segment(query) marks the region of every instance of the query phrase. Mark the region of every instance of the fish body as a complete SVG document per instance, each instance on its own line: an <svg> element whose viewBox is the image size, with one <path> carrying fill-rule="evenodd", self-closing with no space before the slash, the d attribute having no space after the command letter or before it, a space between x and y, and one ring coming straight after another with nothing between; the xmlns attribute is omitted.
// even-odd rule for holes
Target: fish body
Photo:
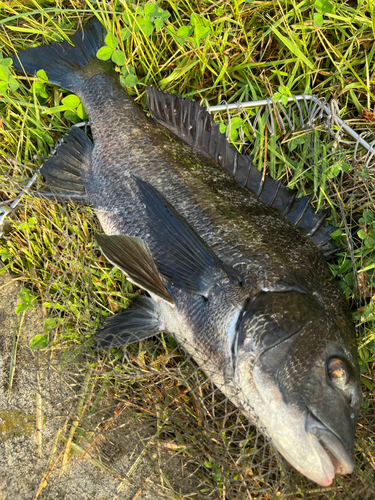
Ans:
<svg viewBox="0 0 375 500"><path fill-rule="evenodd" d="M130 280L146 289L151 297L142 297L128 310L113 317L97 336L100 345L119 346L164 331L169 332L184 346L215 384L251 419L256 421L271 438L276 448L302 473L323 486L330 485L336 473L349 473L353 470L355 428L361 402L355 332L349 309L327 265L323 253L329 253L329 231L306 200L296 200L281 184L262 176L245 156L237 154L227 143L208 113L193 102L148 88L148 102L153 119L148 118L123 90L111 65L97 60L94 55L104 41L104 31L99 23L92 23L73 37L74 47L66 43L23 50L14 59L16 67L32 75L44 68L50 81L76 93L81 99L90 120L93 143L74 126L55 152L41 168L48 185L44 195L75 199L92 204L105 232L96 239L107 258L124 271Z"/></svg>

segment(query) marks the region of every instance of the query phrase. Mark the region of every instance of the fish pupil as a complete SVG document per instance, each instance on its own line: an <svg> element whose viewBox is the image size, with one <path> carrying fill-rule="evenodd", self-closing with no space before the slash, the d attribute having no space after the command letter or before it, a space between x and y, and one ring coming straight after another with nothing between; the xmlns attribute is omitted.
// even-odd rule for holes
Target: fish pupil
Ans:
<svg viewBox="0 0 375 500"><path fill-rule="evenodd" d="M329 360L327 369L329 378L333 384L339 387L343 387L347 384L349 376L346 366L344 361L338 358L333 358Z"/></svg>

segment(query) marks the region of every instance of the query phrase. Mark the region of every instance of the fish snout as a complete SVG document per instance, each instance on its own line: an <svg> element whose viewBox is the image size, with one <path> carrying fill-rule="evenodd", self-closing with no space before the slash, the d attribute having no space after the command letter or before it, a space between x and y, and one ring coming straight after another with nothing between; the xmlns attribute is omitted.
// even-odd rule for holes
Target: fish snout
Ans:
<svg viewBox="0 0 375 500"><path fill-rule="evenodd" d="M331 461L334 468L335 473L340 474L348 474L352 472L354 468L354 452L348 451L341 439L310 412L309 412L306 419L306 424L305 426L306 432L315 436Z"/></svg>

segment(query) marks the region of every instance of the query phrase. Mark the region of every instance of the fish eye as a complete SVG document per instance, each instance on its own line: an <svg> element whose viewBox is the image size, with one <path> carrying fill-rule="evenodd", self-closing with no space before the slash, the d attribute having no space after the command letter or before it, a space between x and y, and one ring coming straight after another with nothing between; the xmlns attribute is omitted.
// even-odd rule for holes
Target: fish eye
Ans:
<svg viewBox="0 0 375 500"><path fill-rule="evenodd" d="M328 376L331 382L337 387L343 389L349 381L349 372L346 362L339 358L330 358L327 364L327 370Z"/></svg>

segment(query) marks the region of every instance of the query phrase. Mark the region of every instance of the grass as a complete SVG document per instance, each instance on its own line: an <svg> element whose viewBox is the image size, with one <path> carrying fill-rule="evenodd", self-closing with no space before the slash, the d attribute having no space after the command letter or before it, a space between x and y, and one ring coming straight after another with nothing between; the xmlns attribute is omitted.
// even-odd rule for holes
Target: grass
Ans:
<svg viewBox="0 0 375 500"><path fill-rule="evenodd" d="M328 100L339 99L341 116L358 132L368 132L373 141L375 128L375 7L372 1L235 1L218 3L210 0L158 2L158 6L116 1L0 1L0 45L3 57L0 63L1 198L6 202L14 199L70 124L86 119L78 99L47 83L43 72L34 78L13 75L7 56L32 45L68 38L87 17L99 16L111 34L99 57L115 60L121 82L138 103L145 105L145 86L153 84L166 91L179 93L212 105L274 97L274 106L292 94L315 94ZM79 456L83 441L90 448L102 434L98 415L105 413L110 430L125 425L117 422L118 412L139 417L145 433L140 440L162 468L171 452L149 442L169 443L195 471L201 496L215 490L218 496L235 490L240 497L251 483L252 491L271 499L273 488L281 498L299 498L301 494L321 496L303 479L280 472L279 461L261 437L232 407L228 413L227 403L192 363L188 363L169 338L132 346L125 355L114 350L109 359L98 359L80 345L97 327L101 319L128 306L135 292L122 274L106 262L93 242L93 233L100 229L91 208L47 203L27 196L21 210L10 221L7 236L0 241L0 255L6 269L23 279L35 300L43 305L46 318L44 338L35 339L33 348L43 347L48 339L57 358L70 362L69 374L89 388L86 393L71 396L77 411L61 440L70 444L60 456L65 468L75 449ZM255 138L248 120L254 124L258 110L231 113L229 137L239 149L253 151L255 166L304 194L313 194L316 207L332 207L330 222L339 227L334 236L340 251L330 266L351 305L358 329L358 344L364 393L364 408L371 407L375 356L374 337L375 232L373 195L374 173L366 168L363 154L354 159L355 145L344 143L335 151L337 127L317 122L314 132L302 132L299 114L289 106L297 132L283 136L277 123L274 136L268 131L265 113L258 116ZM369 462L359 458L358 479L338 479L335 487L352 491L355 498L371 473ZM357 457L374 454L371 420L366 416L358 432ZM83 358L95 367L88 382L85 377ZM227 112L215 116L225 126L228 120ZM102 410L111 397L120 405ZM119 368L125 361L126 373Z"/></svg>

